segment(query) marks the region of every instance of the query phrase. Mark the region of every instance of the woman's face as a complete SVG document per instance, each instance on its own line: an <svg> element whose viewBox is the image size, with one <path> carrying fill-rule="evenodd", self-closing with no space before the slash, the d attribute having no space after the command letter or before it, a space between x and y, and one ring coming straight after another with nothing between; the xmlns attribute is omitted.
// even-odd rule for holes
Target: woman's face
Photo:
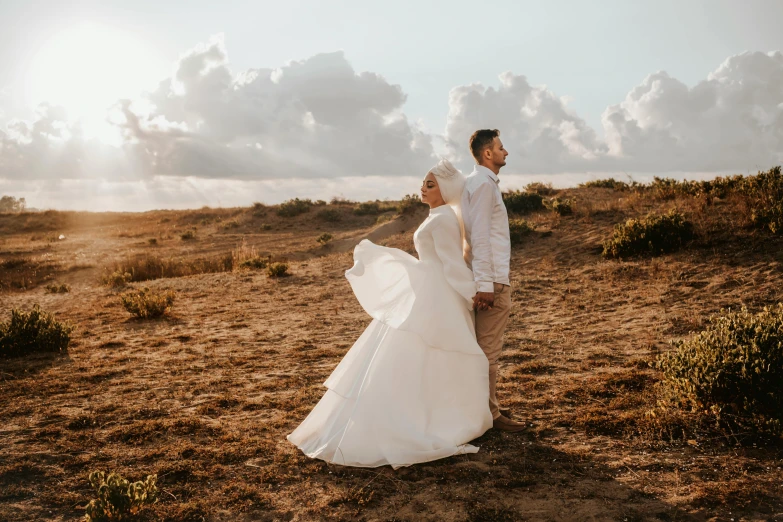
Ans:
<svg viewBox="0 0 783 522"><path fill-rule="evenodd" d="M445 200L443 198L436 178L432 172L429 172L422 182L421 191L421 200L432 208L445 204Z"/></svg>

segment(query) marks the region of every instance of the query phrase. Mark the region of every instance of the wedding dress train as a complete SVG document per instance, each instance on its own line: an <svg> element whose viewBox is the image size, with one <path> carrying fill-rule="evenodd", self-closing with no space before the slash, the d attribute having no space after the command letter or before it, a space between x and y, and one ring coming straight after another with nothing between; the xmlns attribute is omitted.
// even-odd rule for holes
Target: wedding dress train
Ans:
<svg viewBox="0 0 783 522"><path fill-rule="evenodd" d="M467 443L481 435L493 425L489 407L488 361L476 342L471 307L476 288L472 273L463 260L459 222L451 207L444 205L433 209L413 236L419 260L398 249L382 247L365 240L354 249L355 265L345 273L358 300L373 320L325 382L326 392L314 409L288 439L310 457L348 466L373 467L389 464L395 468L479 450Z"/></svg>

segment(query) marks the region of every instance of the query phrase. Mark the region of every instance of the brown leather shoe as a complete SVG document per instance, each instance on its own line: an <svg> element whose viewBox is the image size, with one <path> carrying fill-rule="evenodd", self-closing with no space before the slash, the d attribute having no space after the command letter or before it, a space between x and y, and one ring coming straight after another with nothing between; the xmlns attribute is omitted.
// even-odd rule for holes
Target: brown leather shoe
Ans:
<svg viewBox="0 0 783 522"><path fill-rule="evenodd" d="M501 415L506 417L510 419L512 418L511 410L504 408L499 408L499 412Z"/></svg>
<svg viewBox="0 0 783 522"><path fill-rule="evenodd" d="M528 429L525 423L514 421L506 417L501 414L498 418L494 419L493 424L493 428L506 432L511 433L517 433L525 431Z"/></svg>

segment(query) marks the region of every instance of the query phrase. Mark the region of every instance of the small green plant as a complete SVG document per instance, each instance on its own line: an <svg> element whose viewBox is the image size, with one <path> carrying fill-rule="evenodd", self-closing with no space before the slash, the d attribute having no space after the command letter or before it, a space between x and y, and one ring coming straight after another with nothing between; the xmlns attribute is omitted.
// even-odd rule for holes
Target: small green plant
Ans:
<svg viewBox="0 0 783 522"><path fill-rule="evenodd" d="M158 499L157 475L148 475L144 481L130 482L116 473L111 473L107 476L103 471L95 471L90 473L89 478L90 483L95 490L97 498L90 501L86 508L85 522L106 522L131 520L144 506L154 504Z"/></svg>
<svg viewBox="0 0 783 522"><path fill-rule="evenodd" d="M603 256L610 258L621 258L644 254L658 255L675 251L682 247L685 243L693 238L693 228L691 223L687 221L683 215L675 210L663 215L650 215L641 219L630 219L623 224L615 224L612 237L603 243Z"/></svg>
<svg viewBox="0 0 783 522"><path fill-rule="evenodd" d="M518 191L510 191L502 195L504 203L509 213L524 214L544 209L542 196L538 194Z"/></svg>
<svg viewBox="0 0 783 522"><path fill-rule="evenodd" d="M397 212L401 215L405 215L413 213L418 209L427 207L427 205L421 201L420 196L416 194L411 194L403 197L399 204L397 208Z"/></svg>
<svg viewBox="0 0 783 522"><path fill-rule="evenodd" d="M572 199L561 199L554 197L544 201L544 205L549 209L561 216L566 215L571 215L573 211L572 208Z"/></svg>
<svg viewBox="0 0 783 522"><path fill-rule="evenodd" d="M45 289L47 293L53 293L57 294L62 293L66 293L70 292L70 286L65 283L59 284L53 283L55 284L50 284L46 285Z"/></svg>
<svg viewBox="0 0 783 522"><path fill-rule="evenodd" d="M232 264L234 269L243 268L247 268L262 269L267 267L268 261L260 256L257 248L247 245L246 241L243 239L242 244L237 248L232 251Z"/></svg>
<svg viewBox="0 0 783 522"><path fill-rule="evenodd" d="M342 220L342 214L339 210L335 209L321 209L317 214L317 218L323 221L331 223L338 222Z"/></svg>
<svg viewBox="0 0 783 522"><path fill-rule="evenodd" d="M295 198L280 204L277 210L277 214L282 217L294 217L309 212L313 205L312 200Z"/></svg>
<svg viewBox="0 0 783 522"><path fill-rule="evenodd" d="M112 288L124 288L128 283L132 281L132 274L121 270L117 270L110 272L106 273L102 278L103 284Z"/></svg>
<svg viewBox="0 0 783 522"><path fill-rule="evenodd" d="M382 212L378 202L365 202L359 204L353 209L353 213L360 216L369 215L376 215Z"/></svg>
<svg viewBox="0 0 783 522"><path fill-rule="evenodd" d="M169 312L174 302L175 294L173 290L155 291L146 287L141 289L128 291L120 296L121 302L125 309L137 318L146 319L161 317Z"/></svg>
<svg viewBox="0 0 783 522"><path fill-rule="evenodd" d="M321 245L325 245L334 238L333 237L330 233L323 233L322 235L317 238L317 242L321 244Z"/></svg>
<svg viewBox="0 0 783 522"><path fill-rule="evenodd" d="M180 235L181 239L185 241L194 240L196 237L195 229L192 229L187 231Z"/></svg>
<svg viewBox="0 0 783 522"><path fill-rule="evenodd" d="M268 231L272 229L273 228L271 224L270 224L265 223L260 225L260 229L263 231Z"/></svg>
<svg viewBox="0 0 783 522"><path fill-rule="evenodd" d="M783 199L774 203L768 205L760 204L757 208L753 209L751 218L753 223L757 226L767 229L774 234L783 234Z"/></svg>
<svg viewBox="0 0 783 522"><path fill-rule="evenodd" d="M7 357L16 357L33 353L60 352L66 351L70 341L70 335L74 327L66 322L57 321L53 314L41 310L36 304L31 311L27 312L17 309L12 309L10 321L0 323L0 356Z"/></svg>
<svg viewBox="0 0 783 522"><path fill-rule="evenodd" d="M288 276L291 274L288 272L289 264L282 262L275 262L273 263L269 263L267 267L267 275L270 277L276 278Z"/></svg>
<svg viewBox="0 0 783 522"><path fill-rule="evenodd" d="M673 350L660 356L656 364L663 372L665 385L676 405L715 416L718 420L778 435L783 434L783 303L755 314L743 307L739 312L722 310L720 314L710 318L710 326L689 339L673 342Z"/></svg>
<svg viewBox="0 0 783 522"><path fill-rule="evenodd" d="M510 240L512 247L520 246L525 238L535 230L535 226L525 219L510 219L509 224Z"/></svg>
<svg viewBox="0 0 783 522"><path fill-rule="evenodd" d="M158 242L157 238L149 238L148 241L149 244L154 246L158 244Z"/></svg>
<svg viewBox="0 0 783 522"><path fill-rule="evenodd" d="M226 229L235 229L240 227L240 223L236 220L235 219L226 222L221 225L221 228Z"/></svg>

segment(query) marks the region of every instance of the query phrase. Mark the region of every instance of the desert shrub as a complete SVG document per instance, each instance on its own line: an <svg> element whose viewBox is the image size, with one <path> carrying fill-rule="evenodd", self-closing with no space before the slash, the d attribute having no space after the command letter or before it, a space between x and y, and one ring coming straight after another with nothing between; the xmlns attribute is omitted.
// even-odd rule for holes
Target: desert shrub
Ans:
<svg viewBox="0 0 783 522"><path fill-rule="evenodd" d="M324 206L327 204L326 201L322 200L318 199L320 200L316 200L314 203L315 206Z"/></svg>
<svg viewBox="0 0 783 522"><path fill-rule="evenodd" d="M783 434L783 335L783 303L766 309L759 313L753 314L743 307L739 312L729 310L712 317L706 329L688 339L674 342L673 350L660 356L657 363L664 376L663 382L679 406L713 415L720 420L736 423L776 434Z"/></svg>
<svg viewBox="0 0 783 522"><path fill-rule="evenodd" d="M145 287L141 289L131 290L125 293L120 296L121 302L125 309L137 318L145 319L161 317L170 311L174 301L175 295L173 290L155 291Z"/></svg>
<svg viewBox="0 0 783 522"><path fill-rule="evenodd" d="M247 268L263 269L268 265L268 260L260 256L257 248L247 245L244 239L241 245L232 251L232 264L234 269Z"/></svg>
<svg viewBox="0 0 783 522"><path fill-rule="evenodd" d="M525 219L510 219L509 224L510 240L512 247L519 246L523 241L523 239L535 230L535 226Z"/></svg>
<svg viewBox="0 0 783 522"><path fill-rule="evenodd" d="M148 241L149 244L152 245L157 245L158 241L157 242L157 238L149 238Z"/></svg>
<svg viewBox="0 0 783 522"><path fill-rule="evenodd" d="M612 237L603 243L603 256L611 258L621 258L635 255L646 254L657 255L676 251L685 243L693 238L693 228L691 223L685 220L684 215L672 209L669 213L662 215L650 215L641 219L630 219L624 223L615 225Z"/></svg>
<svg viewBox="0 0 783 522"><path fill-rule="evenodd" d="M33 353L58 352L66 351L70 341L70 335L74 327L66 322L57 321L53 314L41 310L36 304L31 311L27 312L17 309L12 309L10 321L0 323L0 355L4 357L12 357L21 356Z"/></svg>
<svg viewBox="0 0 783 522"><path fill-rule="evenodd" d="M335 209L321 209L317 214L317 218L323 221L330 222L330 223L342 221L342 214L339 210Z"/></svg>
<svg viewBox="0 0 783 522"><path fill-rule="evenodd" d="M330 204L335 205L345 205L352 206L356 203L352 201L341 196L336 196L331 199Z"/></svg>
<svg viewBox="0 0 783 522"><path fill-rule="evenodd" d="M559 215L569 215L573 213L572 206L572 199L561 199L554 197L544 201L544 205L550 210L551 210Z"/></svg>
<svg viewBox="0 0 783 522"><path fill-rule="evenodd" d="M295 198L284 202L280 204L277 210L277 214L282 217L294 217L309 212L313 205L312 200Z"/></svg>
<svg viewBox="0 0 783 522"><path fill-rule="evenodd" d="M267 269L267 275L270 277L284 277L290 275L288 271L289 265L283 262L276 262L268 264Z"/></svg>
<svg viewBox="0 0 783 522"><path fill-rule="evenodd" d="M332 234L328 233L323 233L322 235L317 238L317 242L323 245L325 245L330 241L334 238L333 237Z"/></svg>
<svg viewBox="0 0 783 522"><path fill-rule="evenodd" d="M268 210L264 204L260 202L255 202L252 204L251 211L252 215L257 217L261 217L266 215Z"/></svg>
<svg viewBox="0 0 783 522"><path fill-rule="evenodd" d="M195 230L191 229L193 230L189 230L184 233L180 235L181 239L186 241L188 240L192 240L196 238Z"/></svg>
<svg viewBox="0 0 783 522"><path fill-rule="evenodd" d="M544 208L542 196L538 194L518 191L511 191L502 194L503 201L509 213L523 214L543 209Z"/></svg>
<svg viewBox="0 0 783 522"><path fill-rule="evenodd" d="M377 225L388 222L394 219L394 215L390 213L386 212L388 213L384 213L377 216L375 223Z"/></svg>
<svg viewBox="0 0 783 522"><path fill-rule="evenodd" d="M779 234L783 233L783 200L782 200L768 206L761 206L752 210L752 222L759 227L766 228L775 234Z"/></svg>
<svg viewBox="0 0 783 522"><path fill-rule="evenodd" d="M260 229L264 231L267 231L272 229L273 228L272 225L265 223L260 225Z"/></svg>
<svg viewBox="0 0 783 522"><path fill-rule="evenodd" d="M590 188L605 188L612 189L618 191L623 191L628 189L629 185L622 181L618 181L613 178L604 179L594 180L589 181L579 184L579 187Z"/></svg>
<svg viewBox="0 0 783 522"><path fill-rule="evenodd" d="M53 293L57 294L62 293L66 293L70 292L70 286L64 283L60 284L53 283L46 285L45 289L47 293Z"/></svg>
<svg viewBox="0 0 783 522"><path fill-rule="evenodd" d="M132 274L121 270L114 270L114 271L105 273L101 280L103 284L112 288L121 288L126 287L128 283L132 281Z"/></svg>
<svg viewBox="0 0 783 522"><path fill-rule="evenodd" d="M421 201L420 196L416 194L412 194L410 195L405 195L400 202L397 207L397 212L402 215L413 213L418 209L426 207L427 205Z"/></svg>
<svg viewBox="0 0 783 522"><path fill-rule="evenodd" d="M153 504L157 501L158 491L156 484L157 475L148 475L145 480L132 483L116 473L110 473L107 477L104 472L90 472L89 479L90 483L95 490L97 498L90 501L86 508L85 521L90 522L102 522L130 520L146 505Z"/></svg>
<svg viewBox="0 0 783 522"><path fill-rule="evenodd" d="M365 202L361 203L354 207L353 212L356 215L364 216L365 215L376 215L381 213L381 208L378 202Z"/></svg>
<svg viewBox="0 0 783 522"><path fill-rule="evenodd" d="M239 228L240 224L237 220L233 219L222 224L220 228L227 229L232 229Z"/></svg>
<svg viewBox="0 0 783 522"><path fill-rule="evenodd" d="M546 183L540 182L532 182L524 187L524 191L528 193L533 193L538 194L542 196L547 196L552 195L558 192L557 189L554 189L551 182Z"/></svg>

